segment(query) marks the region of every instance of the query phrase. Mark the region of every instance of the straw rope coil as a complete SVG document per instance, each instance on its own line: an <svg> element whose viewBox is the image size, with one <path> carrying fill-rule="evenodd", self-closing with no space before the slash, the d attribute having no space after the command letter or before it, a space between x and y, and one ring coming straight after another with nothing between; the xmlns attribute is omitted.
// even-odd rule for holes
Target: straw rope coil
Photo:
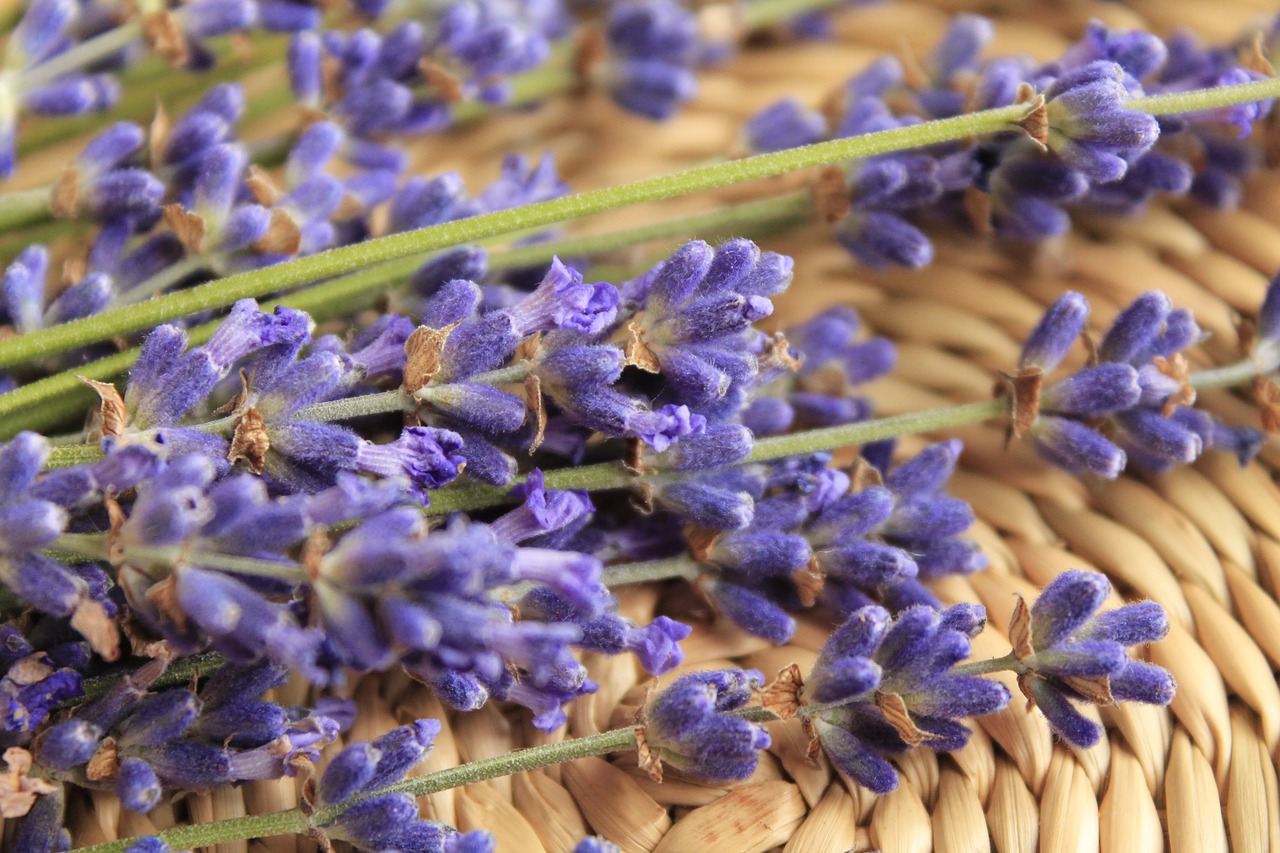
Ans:
<svg viewBox="0 0 1280 853"><path fill-rule="evenodd" d="M561 853L591 830L634 852L835 853L876 849L890 853L1067 851L1280 851L1280 693L1274 673L1280 665L1280 446L1273 441L1247 469L1218 454L1157 480L1128 475L1113 483L1085 483L1040 461L1023 446L1006 447L1000 427L954 429L966 446L952 491L972 504L978 519L971 533L990 558L990 568L970 578L947 578L934 588L943 599L984 604L991 622L974 643L974 656L1001 655L1016 592L1029 597L1067 567L1105 571L1123 598L1151 598L1169 609L1173 630L1148 655L1175 675L1180 690L1170 709L1131 705L1094 710L1108 730L1098 747L1078 751L1056 741L1043 719L1018 702L980 721L967 748L945 756L917 748L901 760L900 790L881 798L841 780L824 761L812 765L797 720L769 724L773 744L752 779L724 788L693 784L672 773L658 785L637 768L634 753L596 758L435 794L421 801L425 814L466 829L490 829L501 851ZM1100 326L1142 290L1163 289L1213 333L1202 355L1223 361L1238 352L1234 315L1259 304L1267 278L1280 269L1280 170L1255 175L1240 210L1216 214L1186 206L1157 207L1140 220L1081 222L1075 234L1026 258L1014 258L968 237L937 235L937 261L922 271L876 273L854 266L821 225L769 238L767 247L797 256L797 278L778 315L794 318L833 303L852 304L874 330L899 344L899 368L871 390L879 412L887 414L990 397L993 372L1015 364L1020 340L1049 301L1068 288L1088 295ZM531 114L496 119L420 145L415 166L486 179L506 152L551 150L571 186L587 190L732 153L744 118L785 93L817 106L832 88L884 51L925 51L957 10L981 11L996 18L995 52L1053 56L1094 16L1117 27L1191 28L1208 40L1229 37L1270 9L1263 0L1140 0L1126 7L1104 2L937 1L859 7L839 14L837 42L754 47L726 67L705 74L698 100L672 121L658 126L620 113L596 95L558 97ZM631 659L584 656L600 691L573 704L567 731L540 734L518 713L492 706L468 715L447 714L426 688L396 674L352 686L361 711L348 739L359 741L420 716L447 721L419 774L522 747L628 724L650 685ZM696 620L696 606L674 585L623 589L620 610L641 622L660 611L696 621L682 668L657 680L663 685L686 671L745 664L772 673L794 661L806 673L831 626L815 615L802 617L791 645L775 649L724 624ZM145 816L129 813L109 794L77 794L68 808L77 845L107 841L171 826L288 808L299 802L293 779L187 796ZM756 186L620 211L589 221L587 231L652 221L764 192ZM313 839L283 837L219 844L215 853L314 853ZM1257 422L1245 399L1226 392L1206 392L1207 407L1234 422ZM649 255L634 250L614 262L635 264Z"/></svg>

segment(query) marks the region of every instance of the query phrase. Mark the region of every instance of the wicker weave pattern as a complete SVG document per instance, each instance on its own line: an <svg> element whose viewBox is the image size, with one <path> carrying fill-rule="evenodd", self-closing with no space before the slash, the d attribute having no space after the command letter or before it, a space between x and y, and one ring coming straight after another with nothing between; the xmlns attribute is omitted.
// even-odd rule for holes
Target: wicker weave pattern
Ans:
<svg viewBox="0 0 1280 853"><path fill-rule="evenodd" d="M1126 598L1152 597L1171 612L1173 631L1149 656L1173 672L1181 689L1170 710L1130 705L1101 711L1109 736L1096 748L1081 752L1056 743L1042 719L1015 703L982 722L966 750L947 757L916 749L901 762L903 785L880 799L805 761L805 738L795 721L771 724L774 745L754 778L732 788L706 788L672 778L657 786L636 769L633 755L590 760L431 796L423 805L430 817L496 833L499 851L560 853L591 830L635 851L913 851L1159 851L1280 850L1280 807L1275 760L1280 746L1280 603L1280 447L1273 442L1248 469L1217 453L1162 479L1087 484L1044 464L992 425L958 430L967 446L953 492L972 503L979 519L972 533L992 560L986 573L939 584L941 597L985 604L992 622L975 643L975 655L1000 655L1015 593L1030 595L1067 567L1104 570ZM874 274L855 267L820 225L767 241L770 248L797 256L797 279L779 314L793 318L834 302L854 305L874 329L900 343L900 368L873 388L880 413L891 414L990 396L994 372L1015 364L1020 340L1046 304L1067 288L1087 294L1099 325L1142 290L1162 288L1212 332L1203 363L1234 358L1238 345L1234 311L1252 311L1280 263L1280 171L1257 175L1242 210L1221 214L1164 206L1140 220L1082 222L1075 235L1030 257L1012 258L970 238L938 237L938 260L923 272ZM793 93L816 105L832 87L885 50L926 50L953 13L976 5L960 0L851 9L839 19L840 43L759 48L707 77L695 107L661 127L631 118L593 97L561 98L530 115L504 119L422 145L418 167L489 175L506 152L552 150L573 187L585 189L666 171L733 151L742 119L773 98ZM1053 56L1095 15L1113 26L1192 27L1208 39L1228 38L1270 6L1261 0L1141 0L1126 8L1111 3L997 3L997 51ZM187 797L143 817L123 812L113 797L95 794L72 805L78 844L104 841L171 825L291 807L298 802L293 780ZM687 670L745 664L771 673L794 661L807 670L831 626L815 617L803 619L791 646L776 649L721 624L700 623L686 644ZM519 716L492 708L450 719L421 773L543 741ZM588 665L601 690L572 707L567 737L628 723L648 687L630 659L591 658ZM350 739L366 739L412 717L448 717L426 689L395 675L354 687L362 711ZM700 610L684 586L632 588L622 596L624 613L642 621L658 610L689 619ZM586 224L590 231L673 215L764 192L753 187L612 214ZM312 840L283 838L219 845L216 853L315 851ZM1256 423L1248 399L1225 392L1205 393L1210 408L1235 422ZM803 177L788 177L770 189L799 185Z"/></svg>

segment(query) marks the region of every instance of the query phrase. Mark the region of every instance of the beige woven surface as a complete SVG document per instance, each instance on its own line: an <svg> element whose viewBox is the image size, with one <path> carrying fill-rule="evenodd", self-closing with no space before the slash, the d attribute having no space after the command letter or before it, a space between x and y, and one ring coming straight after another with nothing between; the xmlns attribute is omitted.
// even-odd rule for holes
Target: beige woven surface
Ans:
<svg viewBox="0 0 1280 853"><path fill-rule="evenodd" d="M901 760L901 789L880 799L809 763L797 721L770 724L774 742L754 777L739 785L709 788L672 778L655 785L624 754L483 783L425 798L424 812L461 828L493 830L503 853L560 853L590 830L635 851L838 853L875 848L889 853L1001 851L1280 851L1277 750L1280 745L1280 603L1280 493L1275 480L1280 450L1274 440L1249 468L1219 453L1159 480L1127 476L1114 483L1087 483L1045 465L1024 447L1005 448L1002 428L989 425L956 430L967 446L952 491L972 503L978 519L972 532L991 559L988 571L936 585L945 600L981 602L990 612L990 627L974 642L975 656L1000 655L1015 593L1030 595L1067 567L1094 568L1110 575L1121 599L1152 598L1170 610L1173 631L1148 654L1176 675L1179 693L1169 710L1132 705L1100 710L1108 737L1092 750L1074 750L1055 741L1043 719L1016 699L1007 710L980 721L969 746L950 756L917 749ZM855 305L871 327L900 344L899 369L873 389L880 413L889 414L990 396L994 372L1014 366L1021 338L1048 302L1067 288L1087 294L1099 326L1144 289L1163 288L1214 334L1201 353L1204 365L1236 356L1235 311L1252 311L1280 262L1280 172L1258 174L1240 211L1215 215L1184 206L1156 209L1139 222L1083 222L1076 234L1029 257L1013 258L971 238L938 235L938 261L924 271L873 273L856 267L821 226L765 240L767 247L795 255L797 276L778 316L796 318L834 302ZM705 78L698 101L672 122L658 126L624 115L595 96L559 98L532 114L500 120L421 146L420 168L488 178L505 152L552 150L567 180L579 190L658 173L732 152L743 117L788 92L816 104L846 76L886 50L926 51L963 0L930 3L893 3L841 13L839 43L757 48ZM649 684L630 659L585 656L600 691L573 704L567 733L540 734L516 711L492 706L465 716L447 715L426 689L399 675L364 680L353 689L362 711L349 739L369 738L402 721L425 716L447 719L437 746L419 773L553 739L586 734L628 722ZM1126 7L1108 3L1037 4L1004 0L981 7L998 21L994 51L1053 56L1094 16L1116 26L1188 27L1222 40L1268 10L1262 0L1143 0ZM292 781L193 795L144 817L123 812L109 795L73 800L74 831L81 845L161 828L180 820L204 820L289 807L298 801ZM794 661L807 670L831 626L819 616L805 616L791 645L774 649L725 625L697 621L682 671L746 664L771 673ZM697 607L682 585L623 590L622 610L641 622L660 612L693 619ZM619 212L586 224L593 230L699 209L765 191L759 186ZM219 845L218 853L315 851L310 839L283 838ZM1235 422L1256 423L1249 400L1224 391L1204 394L1208 407Z"/></svg>

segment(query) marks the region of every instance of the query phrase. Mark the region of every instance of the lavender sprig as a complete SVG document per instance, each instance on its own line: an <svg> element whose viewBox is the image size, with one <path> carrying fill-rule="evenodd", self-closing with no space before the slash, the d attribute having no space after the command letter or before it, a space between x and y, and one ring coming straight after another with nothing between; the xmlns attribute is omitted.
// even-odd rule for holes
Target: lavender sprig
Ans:
<svg viewBox="0 0 1280 853"><path fill-rule="evenodd" d="M226 305L238 298L259 296L372 263L434 250L645 201L766 177L808 167L998 131L1026 117L1029 107L1016 104L927 123L835 140L786 151L759 155L730 163L695 167L680 174L658 177L523 206L512 212L500 211L367 241L359 245L276 265L269 273L249 272L133 306L66 323L33 335L0 340L0 368L142 329L181 316ZM1272 79L1183 93L1132 98L1126 107L1155 115L1209 109L1271 97L1280 86Z"/></svg>
<svg viewBox="0 0 1280 853"><path fill-rule="evenodd" d="M1238 195L1238 175L1257 157L1240 141L1271 108L1271 100L1195 112L1182 117L1160 117L1129 102L1141 94L1155 99L1213 81L1219 84L1261 79L1261 73L1237 65L1237 45L1205 50L1183 35L1166 42L1145 32L1119 32L1092 21L1083 38L1050 63L1036 65L1020 57L981 58L982 49L995 35L991 21L972 15L958 15L933 51L917 62L883 58L845 84L841 112L831 122L787 99L768 106L748 122L745 135L752 151L771 151L828 137L857 136L1014 102L1036 105L1018 124L1026 133L995 133L974 147L945 143L917 151L886 154L848 165L842 182L843 196L823 212L837 224L836 236L857 259L869 265L919 267L932 261L932 246L920 225L939 221L1024 242L1038 242L1067 232L1072 212L1136 215L1158 194L1187 194L1216 206L1229 206Z"/></svg>

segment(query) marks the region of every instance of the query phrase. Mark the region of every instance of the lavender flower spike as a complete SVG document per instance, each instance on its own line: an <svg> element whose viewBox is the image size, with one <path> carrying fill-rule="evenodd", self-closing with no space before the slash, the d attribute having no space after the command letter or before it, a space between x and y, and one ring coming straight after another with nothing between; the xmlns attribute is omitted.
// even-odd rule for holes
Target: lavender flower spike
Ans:
<svg viewBox="0 0 1280 853"><path fill-rule="evenodd" d="M1091 747L1101 736L1100 728L1071 705L1081 701L1104 705L1117 701L1135 701L1165 706L1172 701L1176 687L1168 672L1157 666L1128 658L1124 647L1157 641L1166 635L1169 625L1164 609L1150 601L1132 604L1104 613L1097 612L1112 589L1106 575L1072 569L1060 575L1046 587L1029 610L1020 601L1010 627L1015 653L1026 669L1019 677L1019 685L1028 699L1039 707L1056 733L1076 746Z"/></svg>
<svg viewBox="0 0 1280 853"><path fill-rule="evenodd" d="M946 752L962 748L971 733L960 721L963 717L993 713L1008 703L1009 693L1002 685L977 676L954 673L950 669L970 655L969 638L982 628L985 612L963 604L940 612L927 605L909 606L893 620L885 609L871 605L854 612L831 636L824 645L807 680L802 680L798 667L789 667L764 692L764 706L785 719L797 714L806 720L834 766L842 773L878 794L895 790L898 776L885 757L921 744Z"/></svg>
<svg viewBox="0 0 1280 853"><path fill-rule="evenodd" d="M1159 126L1154 116L1126 109L1123 103L1132 95L1125 86L1126 72L1115 62L1099 60L1070 70L1054 81L1044 93L1049 125L1046 145L1095 182L1104 183L1118 180L1124 176L1130 159L1150 148L1159 136Z"/></svg>
<svg viewBox="0 0 1280 853"><path fill-rule="evenodd" d="M641 764L657 782L662 779L662 762L668 763L692 778L710 780L740 780L752 775L757 764L759 751L770 746L770 737L762 726L728 713L745 705L764 680L758 671L726 670L686 675L658 695L648 707L646 721L638 738Z"/></svg>
<svg viewBox="0 0 1280 853"><path fill-rule="evenodd" d="M318 806L341 805L356 797L372 794L345 807L333 818L319 827L330 838L346 841L360 851L414 851L418 853L449 853L456 850L480 851L493 849L485 844L488 833L476 832L460 835L454 828L442 823L419 819L415 798L403 793L376 794L377 790L398 781L429 752L441 725L437 720L419 720L412 724L395 729L370 743L354 742L337 755L321 775L316 788ZM478 845L459 846L460 841L469 841Z"/></svg>
<svg viewBox="0 0 1280 853"><path fill-rule="evenodd" d="M1063 359L1082 333L1089 314L1089 305L1084 296L1075 292L1067 292L1057 299L1028 336L1024 344L1019 362L1019 368L1035 367L1046 373L1053 370Z"/></svg>

